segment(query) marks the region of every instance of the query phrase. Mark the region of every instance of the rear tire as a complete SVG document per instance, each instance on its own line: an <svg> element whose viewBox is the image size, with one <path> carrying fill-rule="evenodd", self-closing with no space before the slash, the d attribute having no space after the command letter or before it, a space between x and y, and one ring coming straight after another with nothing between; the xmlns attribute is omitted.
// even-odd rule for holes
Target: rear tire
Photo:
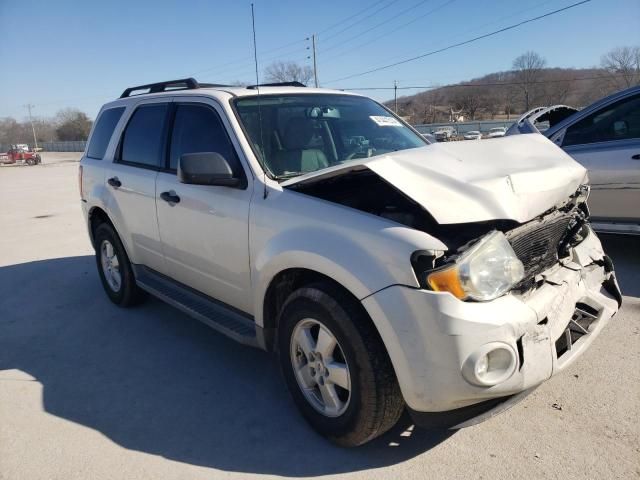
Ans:
<svg viewBox="0 0 640 480"><path fill-rule="evenodd" d="M404 409L404 402L389 357L376 330L357 301L341 290L327 283L317 283L297 290L290 295L281 311L278 329L278 349L280 365L289 390L302 415L315 430L337 444L350 447L361 445L383 434L396 424ZM333 388L333 395L322 389ZM327 349L325 345L336 345ZM307 348L303 345L306 340Z"/></svg>
<svg viewBox="0 0 640 480"><path fill-rule="evenodd" d="M112 302L121 307L128 307L140 303L145 297L145 293L137 286L132 267L121 241L113 228L107 223L101 223L94 231L94 241L96 252L96 262L100 278L106 293Z"/></svg>

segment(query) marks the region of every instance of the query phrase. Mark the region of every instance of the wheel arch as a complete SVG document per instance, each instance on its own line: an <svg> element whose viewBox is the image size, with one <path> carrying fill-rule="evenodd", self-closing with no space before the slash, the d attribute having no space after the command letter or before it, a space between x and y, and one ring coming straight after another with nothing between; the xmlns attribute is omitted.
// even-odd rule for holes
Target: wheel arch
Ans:
<svg viewBox="0 0 640 480"><path fill-rule="evenodd" d="M88 225L90 241L94 249L96 249L95 240L95 231L100 224L105 223L109 225L116 233L120 239L126 254L129 259L131 258L128 248L125 241L106 211L99 206L92 206L88 213Z"/></svg>
<svg viewBox="0 0 640 480"><path fill-rule="evenodd" d="M359 309L365 318L380 337L380 333L362 303L354 293L337 280L321 272L307 268L287 268L274 275L266 289L262 305L262 327L265 334L265 346L269 351L274 350L280 311L290 294L299 289L314 284L323 283L340 292L352 301L355 307Z"/></svg>

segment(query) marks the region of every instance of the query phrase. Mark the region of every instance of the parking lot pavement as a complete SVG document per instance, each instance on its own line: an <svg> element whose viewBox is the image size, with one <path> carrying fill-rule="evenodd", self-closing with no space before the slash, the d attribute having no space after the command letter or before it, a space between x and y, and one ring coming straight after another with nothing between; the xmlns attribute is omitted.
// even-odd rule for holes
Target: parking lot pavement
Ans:
<svg viewBox="0 0 640 480"><path fill-rule="evenodd" d="M312 432L297 413L270 354L239 345L153 298L138 308L125 311L112 305L102 291L80 212L77 189L77 163L46 163L37 167L0 169L0 468L0 479L128 479L246 478L253 476L380 478L636 478L640 476L640 244L635 238L606 237L602 240L615 262L625 296L625 305L593 345L570 369L543 385L522 403L488 422L454 433L413 430L407 418L389 434L363 447L349 450L337 448Z"/></svg>

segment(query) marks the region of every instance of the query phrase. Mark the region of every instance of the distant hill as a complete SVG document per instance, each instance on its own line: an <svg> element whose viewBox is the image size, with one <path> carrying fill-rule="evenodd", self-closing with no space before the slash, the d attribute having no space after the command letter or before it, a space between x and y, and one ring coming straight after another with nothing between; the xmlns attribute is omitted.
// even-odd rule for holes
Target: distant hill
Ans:
<svg viewBox="0 0 640 480"><path fill-rule="evenodd" d="M525 111L524 83L515 71L493 73L458 84L444 86L420 92L410 96L398 97L398 113L413 124L447 122L456 118L465 120L502 119L512 118ZM583 107L602 97L621 89L621 85L603 69L598 68L580 69L546 68L536 72L535 78L528 84L530 108L556 104L565 104L577 107ZM394 108L394 100L384 102L389 108Z"/></svg>

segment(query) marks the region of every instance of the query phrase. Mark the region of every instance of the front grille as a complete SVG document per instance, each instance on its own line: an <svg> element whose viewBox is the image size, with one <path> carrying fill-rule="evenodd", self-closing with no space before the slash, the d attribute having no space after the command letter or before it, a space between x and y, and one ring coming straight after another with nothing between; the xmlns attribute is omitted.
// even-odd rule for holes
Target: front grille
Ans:
<svg viewBox="0 0 640 480"><path fill-rule="evenodd" d="M507 232L506 236L518 258L522 261L525 271L525 279L529 279L549 268L558 262L559 246L568 234L572 217L570 213L555 212L541 219L528 223Z"/></svg>

